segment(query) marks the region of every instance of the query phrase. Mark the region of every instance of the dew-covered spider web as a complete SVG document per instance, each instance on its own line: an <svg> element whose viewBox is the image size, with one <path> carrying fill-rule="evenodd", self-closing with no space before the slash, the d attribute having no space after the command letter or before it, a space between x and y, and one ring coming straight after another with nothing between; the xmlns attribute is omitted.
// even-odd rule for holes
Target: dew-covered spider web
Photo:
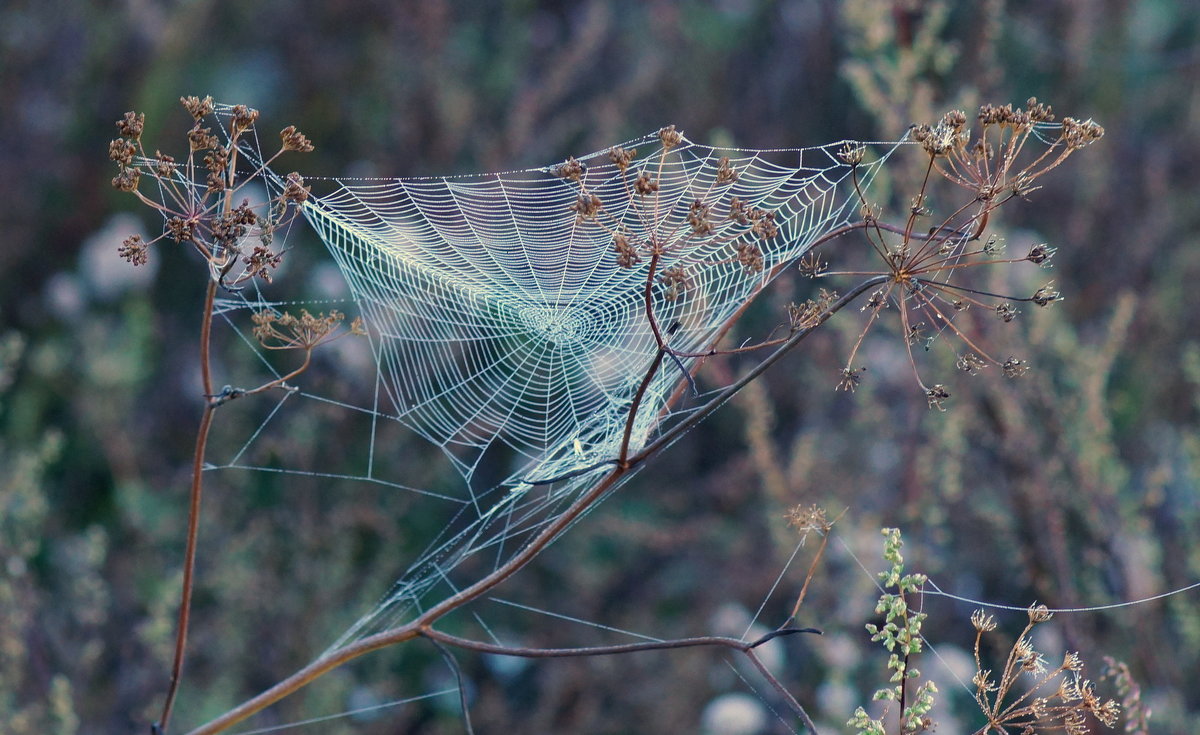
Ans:
<svg viewBox="0 0 1200 735"><path fill-rule="evenodd" d="M650 297L654 316L673 349L690 354L707 350L736 312L783 266L795 260L815 238L848 220L858 210L846 184L850 169L836 156L843 144L793 151L720 150L685 140L665 151L656 134L619 146L638 155L621 167L605 152L579 158L578 181L558 175L554 167L483 176L343 181L331 194L311 200L305 212L338 263L372 331L383 393L378 411L408 425L452 456L468 480L482 454L501 443L526 459L515 477L556 475L616 454L631 399L658 347L646 310L645 290L653 242L663 247ZM681 374L667 369L648 388L634 442L644 441ZM755 235L737 212L770 212L777 232L766 239ZM613 245L617 237L641 246L640 263L622 266ZM749 269L736 257L738 244L760 249L762 262ZM577 204L591 195L599 202L595 216L580 217ZM698 203L708 209L702 235L689 223ZM658 189L643 195L636 192L638 175L649 177ZM674 272L683 280L674 291L666 279ZM874 169L859 169L865 185Z"/></svg>
<svg viewBox="0 0 1200 735"><path fill-rule="evenodd" d="M801 149L754 150L700 145L669 129L548 167L489 174L422 178L305 178L315 187L303 213L325 243L345 281L367 329L372 362L353 380L374 385L370 404L339 404L371 419L373 437L362 473L345 479L381 482L426 497L448 519L387 595L335 643L335 647L396 625L476 579L480 573L456 575L457 567L468 558L486 558L485 570L501 565L610 469L624 446L629 456L723 387L691 379L705 353L722 348L727 330L759 292L821 237L860 217L860 197L896 144L868 144L864 162L851 168L843 154L863 147L852 141ZM432 491L386 480L377 472L397 424L415 432L454 466L462 481L458 489ZM275 411L225 467L287 471L248 460ZM231 324L238 309L284 308L244 293L221 303ZM500 481L479 479L480 466L504 465ZM673 353L647 381L648 370L659 355L660 341ZM786 315L781 315L776 337L788 334ZM630 423L630 409L640 388L639 409ZM300 391L294 396L337 402Z"/></svg>

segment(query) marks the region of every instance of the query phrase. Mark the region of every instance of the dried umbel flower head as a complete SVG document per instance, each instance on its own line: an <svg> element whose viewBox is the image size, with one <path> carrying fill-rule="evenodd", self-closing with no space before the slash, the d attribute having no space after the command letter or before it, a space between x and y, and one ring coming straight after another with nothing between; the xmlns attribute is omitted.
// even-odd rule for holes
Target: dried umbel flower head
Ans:
<svg viewBox="0 0 1200 735"><path fill-rule="evenodd" d="M176 163L173 157L162 153L156 150L155 156L154 173L161 178L170 178L176 173Z"/></svg>
<svg viewBox="0 0 1200 735"><path fill-rule="evenodd" d="M648 196L659 191L659 186L658 182L652 179L646 171L641 171L635 180L634 185L634 189L640 196Z"/></svg>
<svg viewBox="0 0 1200 735"><path fill-rule="evenodd" d="M981 609L976 609L971 616L971 621L973 626L979 632L990 632L996 629L997 624L993 616L987 614Z"/></svg>
<svg viewBox="0 0 1200 735"><path fill-rule="evenodd" d="M1037 290L1030 300L1037 305L1041 307L1046 307L1051 303L1062 299L1059 291L1053 289L1053 281Z"/></svg>
<svg viewBox="0 0 1200 735"><path fill-rule="evenodd" d="M119 191L126 192L132 192L137 189L140 178L140 174L138 170L134 168L123 168L111 182L113 187Z"/></svg>
<svg viewBox="0 0 1200 735"><path fill-rule="evenodd" d="M207 150L216 148L220 145L218 139L211 133L211 128L201 128L197 127L188 132L188 138L192 152Z"/></svg>
<svg viewBox="0 0 1200 735"><path fill-rule="evenodd" d="M739 177L738 171L731 165L729 157L725 156L719 160L716 176L716 184L729 184L737 181Z"/></svg>
<svg viewBox="0 0 1200 735"><path fill-rule="evenodd" d="M121 166L130 166L137 151L135 144L130 140L123 138L118 138L111 141L109 147L109 158Z"/></svg>
<svg viewBox="0 0 1200 735"><path fill-rule="evenodd" d="M135 141L140 139L144 129L144 124L145 118L144 114L137 113L133 111L129 111L124 114L122 119L117 121L116 125L120 135Z"/></svg>
<svg viewBox="0 0 1200 735"><path fill-rule="evenodd" d="M802 533L806 533L810 531L816 531L823 534L832 529L833 524L828 518L825 510L816 505L803 506L798 505L788 509L784 516L788 526L796 529Z"/></svg>
<svg viewBox="0 0 1200 735"><path fill-rule="evenodd" d="M299 204L303 204L308 198L312 187L305 185L303 177L298 172L292 172L287 175L285 187L281 196L284 201Z"/></svg>
<svg viewBox="0 0 1200 735"><path fill-rule="evenodd" d="M956 363L956 367L964 372L971 374L976 374L988 365L981 357L973 353L964 353L957 358Z"/></svg>
<svg viewBox="0 0 1200 735"><path fill-rule="evenodd" d="M950 398L950 394L946 389L944 385L936 384L926 390L926 397L929 408L936 408L939 410L944 410L943 403Z"/></svg>
<svg viewBox="0 0 1200 735"><path fill-rule="evenodd" d="M690 280L685 269L681 266L673 266L662 271L658 278L665 288L664 297L670 301L675 301L688 290L690 284Z"/></svg>
<svg viewBox="0 0 1200 735"><path fill-rule="evenodd" d="M614 248L617 254L617 262L620 267L625 268L631 268L642 260L641 259L637 249L624 234L618 232L614 236Z"/></svg>
<svg viewBox="0 0 1200 735"><path fill-rule="evenodd" d="M1028 617L1031 623L1038 624L1049 621L1053 616L1046 605L1042 604L1033 604L1027 611Z"/></svg>
<svg viewBox="0 0 1200 735"><path fill-rule="evenodd" d="M693 234L701 236L709 234L713 231L713 225L709 217L711 206L698 199L693 201L689 208L687 220L692 229Z"/></svg>
<svg viewBox="0 0 1200 735"><path fill-rule="evenodd" d="M118 249L118 255L136 267L148 263L148 247L140 235L135 234L125 239Z"/></svg>
<svg viewBox="0 0 1200 735"><path fill-rule="evenodd" d="M211 96L207 96L202 99L196 96L180 97L181 103L185 109L193 118L193 119L198 122L214 112L214 104Z"/></svg>
<svg viewBox="0 0 1200 735"><path fill-rule="evenodd" d="M180 100L195 122L186 132L188 151L183 163L157 149L152 157L145 153L140 138L145 128L145 116L131 111L116 123L123 136L109 144L109 153L120 169L112 184L121 191L136 192L143 176L154 180L153 194L159 198L156 202L139 192L139 199L163 216L163 232L147 242L138 237L128 238L117 251L121 257L135 265L146 263L149 247L164 239L188 245L207 262L207 274L219 286L236 291L240 284L254 278L270 281L284 254L271 248L277 230L287 226L299 211L286 205L303 203L309 197L309 188L298 174L289 174L278 194L265 201L254 202L244 199L239 203L229 192L241 191L251 178L267 178L264 167L245 167L254 173L239 175L239 137L254 126L260 113L242 104L220 109L219 125L206 128L204 119L218 112L211 98L185 97ZM310 143L292 127L281 136L281 149L267 161L288 150L299 151L312 148ZM258 243L248 254L246 241L255 237Z"/></svg>
<svg viewBox="0 0 1200 735"><path fill-rule="evenodd" d="M555 171L556 175L565 179L576 182L580 180L584 172L584 165L573 157L569 157L567 161L560 165Z"/></svg>
<svg viewBox="0 0 1200 735"><path fill-rule="evenodd" d="M293 125L290 125L280 130L280 135L282 143L282 150L306 153L314 151L314 145Z"/></svg>
<svg viewBox="0 0 1200 735"><path fill-rule="evenodd" d="M835 389L841 391L853 392L861 384L862 378L862 374L866 371L865 367L854 368L844 367L839 374L839 379Z"/></svg>
<svg viewBox="0 0 1200 735"><path fill-rule="evenodd" d="M615 146L610 149L608 154L610 159L617 167L619 171L624 172L629 166L636 155L637 149L627 149L617 146Z"/></svg>
<svg viewBox="0 0 1200 735"><path fill-rule="evenodd" d="M1005 360L1002 366L1003 371L1005 376L1009 378L1014 378L1022 376L1028 371L1028 367L1026 361L1018 359L1014 357L1010 357Z"/></svg>
<svg viewBox="0 0 1200 735"><path fill-rule="evenodd" d="M576 212L578 221L582 222L594 218L602 207L602 202L596 195L588 193L580 195L575 203L571 205L570 210Z"/></svg>
<svg viewBox="0 0 1200 735"><path fill-rule="evenodd" d="M846 142L838 152L838 157L845 163L851 166L858 166L864 159L866 148L861 144Z"/></svg>
<svg viewBox="0 0 1200 735"><path fill-rule="evenodd" d="M675 125L670 125L659 130L658 136L664 148L668 150L677 146L683 141L683 137L681 133L677 131Z"/></svg>
<svg viewBox="0 0 1200 735"><path fill-rule="evenodd" d="M230 124L231 133L235 136L249 129L257 120L259 116L259 111L241 104L233 106Z"/></svg>
<svg viewBox="0 0 1200 735"><path fill-rule="evenodd" d="M1050 247L1044 243L1040 243L1031 247L1026 259L1033 263L1040 265L1047 263L1053 256L1057 249Z"/></svg>
<svg viewBox="0 0 1200 735"><path fill-rule="evenodd" d="M764 266L764 260L762 251L756 243L752 242L739 242L735 245L736 257L737 261L744 269L746 273L753 274L761 272Z"/></svg>
<svg viewBox="0 0 1200 735"><path fill-rule="evenodd" d="M265 349L285 350L292 349L311 350L317 346L343 334L364 335L365 331L361 319L356 317L352 322L348 332L340 332L339 328L344 319L344 314L335 310L328 314L322 313L314 315L302 308L298 316L285 311L281 313L271 310L256 312L252 317L254 324L253 335Z"/></svg>

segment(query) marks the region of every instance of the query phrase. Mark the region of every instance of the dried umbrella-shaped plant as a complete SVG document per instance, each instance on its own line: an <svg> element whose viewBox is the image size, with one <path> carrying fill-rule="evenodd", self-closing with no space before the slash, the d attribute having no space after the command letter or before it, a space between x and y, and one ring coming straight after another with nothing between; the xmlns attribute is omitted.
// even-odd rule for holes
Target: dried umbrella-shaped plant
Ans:
<svg viewBox="0 0 1200 735"><path fill-rule="evenodd" d="M788 309L787 335L728 350L719 344L742 312L723 324L707 351L686 353L671 348L672 327L661 328L654 310L656 288L667 302L690 297L689 251L698 244L727 248L724 263L738 263L749 276L764 270L762 243L780 235L774 212L703 195L690 203L684 221L670 220L658 195L662 161L684 139L672 126L660 131L659 169L630 170L635 153L614 147L609 155L624 177L624 202L641 222L641 236L608 214L609 205L587 187L582 164L570 158L556 172L579 189L573 209L580 224L601 228L611 237L616 264L628 269L648 258L643 311L658 345L625 417L624 437L617 455L579 472L612 465L509 560L450 597L425 608L415 619L331 650L258 695L193 731L193 735L220 732L364 653L418 638L466 650L530 657L601 655L694 646L724 647L746 655L809 730L816 730L803 707L758 659L753 649L768 639L809 630L784 626L755 642L716 637L580 649L518 649L452 636L434 627L445 615L484 595L525 566L629 474L699 422L796 347L831 316L866 294L867 322L842 371L840 387L854 388L862 371L851 366L867 332L889 305L896 304L908 352L921 335L921 317L958 337L971 349L957 360L965 371L997 364L1010 377L1023 371L1021 360L994 358L953 322L952 315L973 306L989 308L1007 322L1016 314L1015 302L1045 305L1059 297L1049 286L1026 298L1008 298L955 283L957 273L971 266L1023 262L1043 264L1054 251L1039 245L1021 258L1004 258L985 230L993 210L1032 191L1037 179L1104 133L1098 125L1068 118L1055 125L1049 108L1031 99L1024 109L985 106L978 115L983 131L972 142L963 112L948 113L937 125L916 127L910 133L928 157L923 182L902 224L885 223L863 196L858 174L866 149L848 145L840 154L849 167L864 216L816 239L798 266L809 277L865 276L842 295L823 289L818 297ZM292 221L310 193L301 176L292 173L276 184L272 199L255 206L237 197L250 180L274 181L265 167L286 151L311 151L311 143L291 126L280 132L280 152L239 174L241 143L253 130L259 113L243 106L216 109L210 98L181 100L196 122L188 134L189 152L183 163L158 152L149 157L141 146L143 116L130 112L118 123L121 135L109 148L120 169L112 184L164 215L164 233L148 242L132 236L119 253L135 265L146 262L149 247L165 239L192 245L209 267L208 287L201 325L201 369L208 401L197 434L183 592L171 685L158 729L166 731L185 651L205 443L216 408L233 398L279 387L307 367L314 349L344 334L363 331L357 319L345 330L341 314L256 314L254 333L266 349L298 349L305 353L301 367L255 389L213 392L208 350L216 289L234 289L254 278L269 280L285 251L274 249L275 235ZM630 442L645 391L667 358L684 373L669 401L679 399L706 357L774 347L741 377L638 449ZM830 271L822 256L834 242L860 231L883 267L866 271ZM926 190L935 176L967 189L969 197L961 207L920 230L916 222L930 216ZM928 385L916 377L931 407L939 407L949 394L941 384ZM735 182L739 174L726 158L718 163L713 187ZM1021 163L1035 137L1044 147L1029 163ZM201 125L218 112L221 137ZM139 190L146 179L155 182L158 201ZM831 525L822 517L810 525L825 537ZM675 264L659 271L659 261L669 253ZM683 358L700 358L684 370ZM756 276L768 284L775 272Z"/></svg>
<svg viewBox="0 0 1200 735"><path fill-rule="evenodd" d="M975 735L1002 735L1009 732L1065 732L1069 735L1081 735L1090 732L1089 722L1094 718L1110 728L1117 722L1122 708L1115 701L1097 696L1092 682L1081 677L1084 665L1077 653L1067 652L1058 666L1049 669L1043 655L1034 648L1030 635L1034 627L1051 619L1052 615L1044 606L1032 606L1028 612L1028 622L1013 644L997 681L990 669L984 668L981 644L984 634L996 630L995 620L979 609L970 618L976 630L974 655L977 672L973 680L976 700L988 723L976 731ZM1021 686L1022 675L1032 677L1031 682Z"/></svg>
<svg viewBox="0 0 1200 735"><path fill-rule="evenodd" d="M276 239L292 222L311 191L298 173L289 174L269 200L255 203L242 196L251 182L267 180L267 166L286 152L306 153L314 149L310 141L292 125L281 130L279 151L259 165L248 164L241 145L253 134L259 111L240 105L218 110L210 98L186 97L180 101L195 123L187 132L188 153L181 161L158 150L151 156L143 146L144 115L130 111L116 124L120 135L109 144L109 156L119 167L111 185L130 194L163 217L163 232L148 241L136 234L124 240L117 254L135 266L148 262L150 247L172 242L191 247L207 266L208 278L200 331L200 368L206 401L198 432L193 459L183 584L170 683L156 731L164 731L168 727L186 653L202 493L205 449L216 409L232 399L277 388L291 389L287 382L308 368L314 348L347 334L363 334L363 327L357 318L345 329L339 311L315 316L303 311L299 316L265 310L254 315L254 335L266 349L303 352L302 364L287 374L253 388L214 389L210 357L211 333L217 289L237 290L254 278L270 283L286 252L276 246ZM143 187L153 189L154 198L143 193Z"/></svg>

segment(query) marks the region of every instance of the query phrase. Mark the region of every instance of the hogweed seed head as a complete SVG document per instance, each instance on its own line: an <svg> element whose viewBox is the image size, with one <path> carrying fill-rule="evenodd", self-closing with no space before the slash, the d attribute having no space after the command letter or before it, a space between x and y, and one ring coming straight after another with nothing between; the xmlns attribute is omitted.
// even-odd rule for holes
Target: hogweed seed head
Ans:
<svg viewBox="0 0 1200 735"><path fill-rule="evenodd" d="M207 96L202 99L196 96L180 97L180 102L188 113L198 122L207 116L212 114L214 110L214 104L211 96Z"/></svg>

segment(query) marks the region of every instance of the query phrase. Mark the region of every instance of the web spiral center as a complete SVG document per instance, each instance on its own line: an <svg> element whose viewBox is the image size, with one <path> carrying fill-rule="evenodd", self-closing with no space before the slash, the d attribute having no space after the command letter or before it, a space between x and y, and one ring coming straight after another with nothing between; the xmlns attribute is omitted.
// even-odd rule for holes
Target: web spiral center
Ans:
<svg viewBox="0 0 1200 735"><path fill-rule="evenodd" d="M533 331L549 342L557 344L577 344L584 339L586 328L586 315L578 309L570 308L555 308L540 306L530 306L521 310L520 315L525 324Z"/></svg>

